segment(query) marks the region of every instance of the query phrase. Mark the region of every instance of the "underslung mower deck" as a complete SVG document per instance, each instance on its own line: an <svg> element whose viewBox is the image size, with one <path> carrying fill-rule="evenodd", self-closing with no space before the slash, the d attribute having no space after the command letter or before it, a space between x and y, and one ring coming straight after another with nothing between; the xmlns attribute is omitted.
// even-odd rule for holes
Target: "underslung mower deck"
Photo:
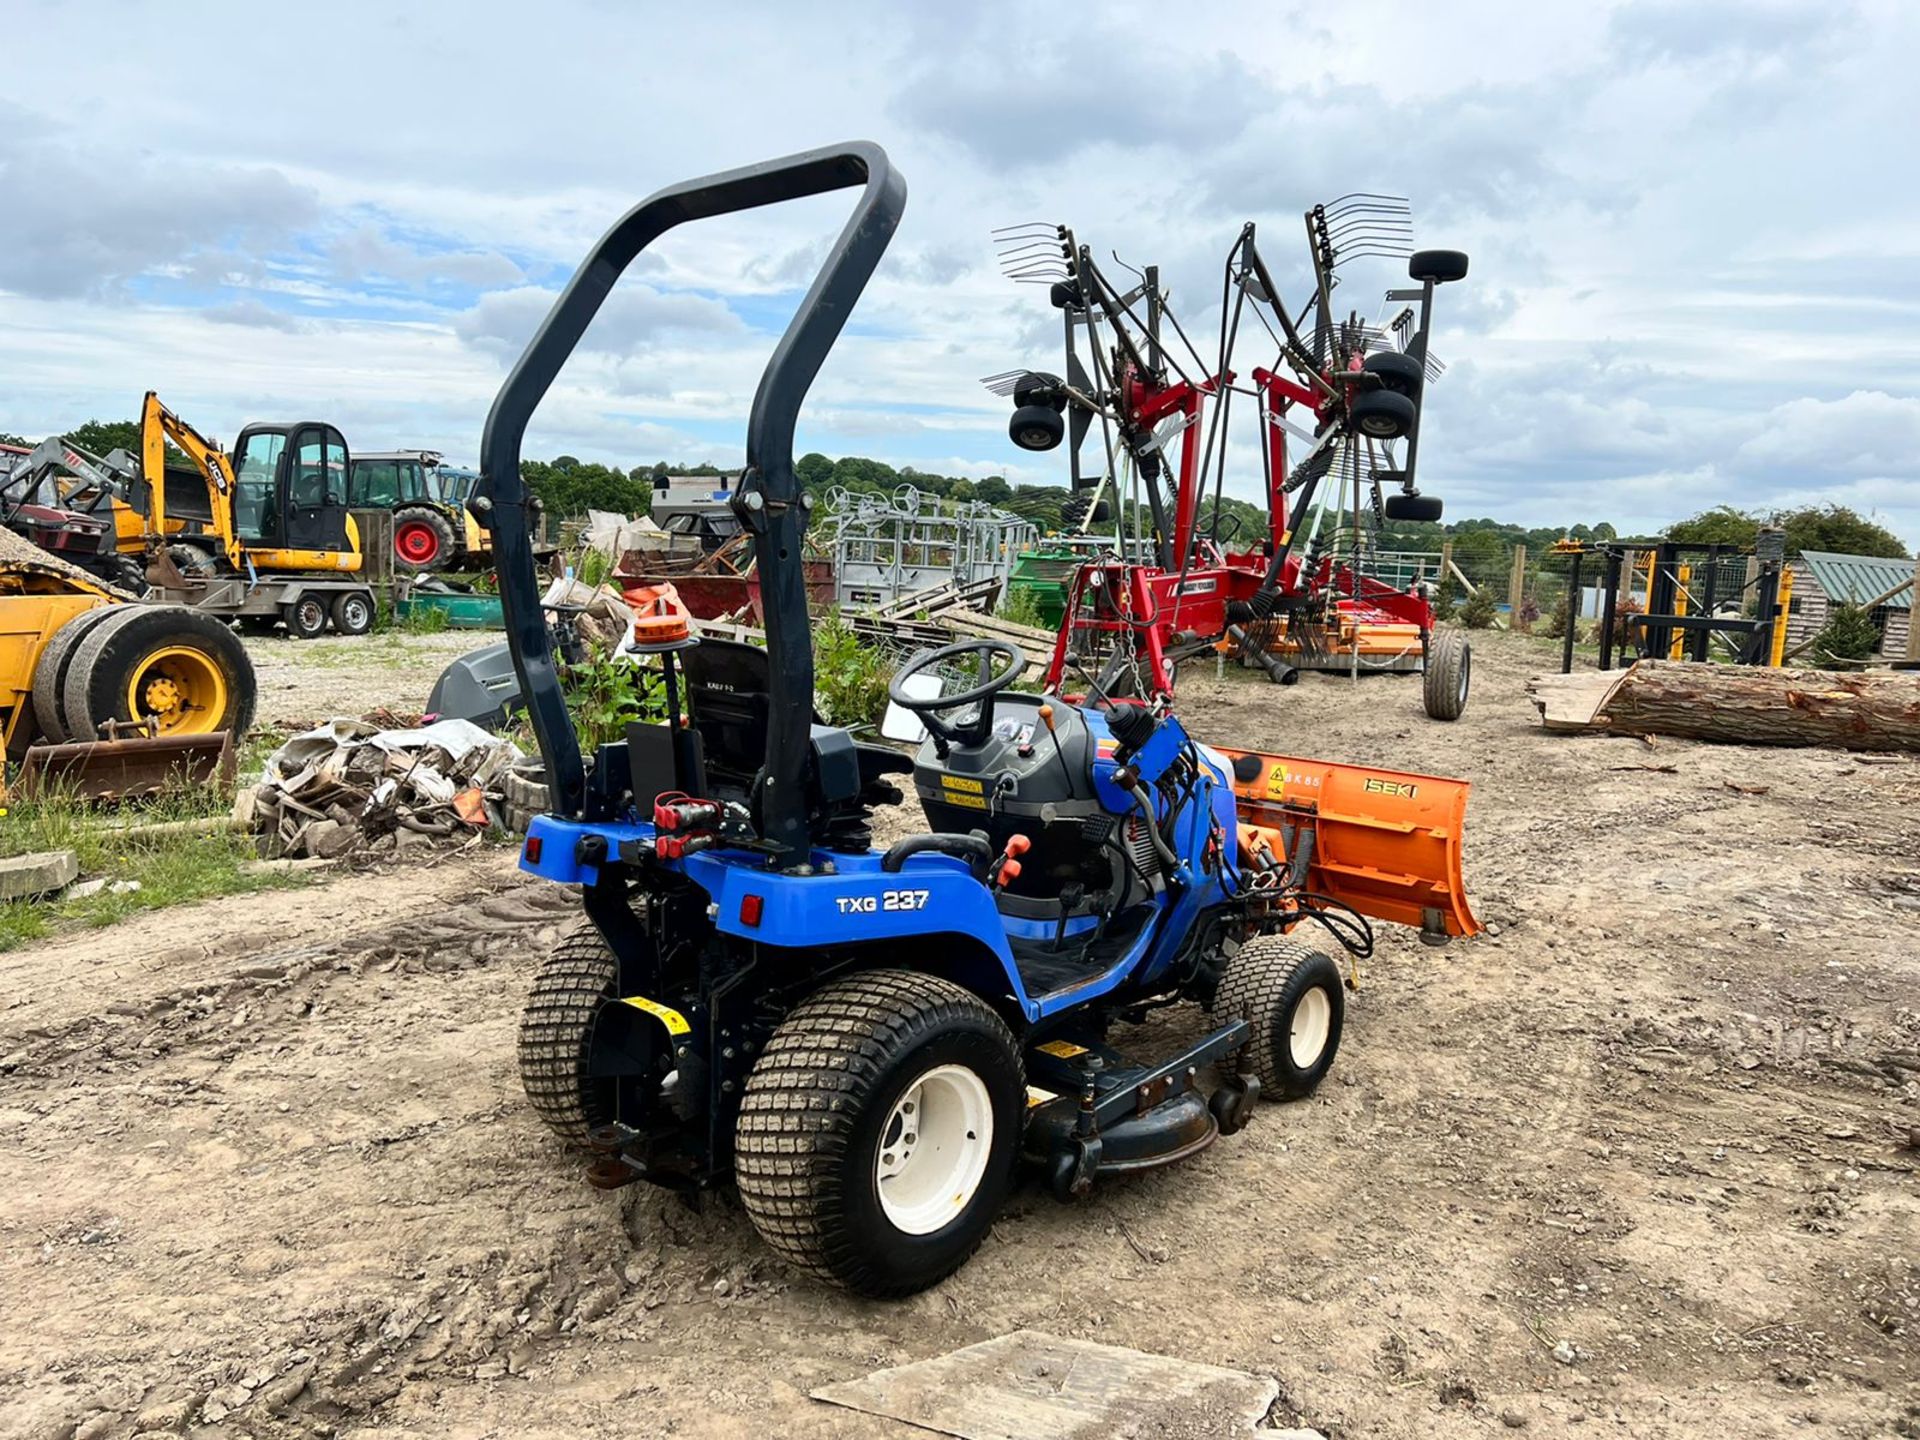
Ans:
<svg viewBox="0 0 1920 1440"><path fill-rule="evenodd" d="M1345 1001L1341 970L1315 940L1370 954L1370 917L1413 925L1436 942L1476 931L1459 874L1466 785L1451 780L1207 748L1162 706L1015 693L1028 657L1002 641L969 641L914 656L890 687L927 733L913 758L817 723L801 541L810 505L793 475L792 440L798 406L899 223L905 184L878 147L860 142L670 186L625 215L589 255L507 381L489 416L473 508L495 531L511 652L547 769L553 812L532 822L520 863L535 874L583 887L586 920L543 964L521 1023L521 1077L535 1108L557 1132L598 1152L589 1178L606 1187L640 1179L692 1191L733 1180L754 1226L775 1250L819 1276L872 1296L912 1293L950 1274L980 1245L1025 1158L1063 1200L1086 1194L1099 1177L1172 1162L1247 1124L1257 1097L1309 1094L1335 1058ZM624 269L662 232L682 222L856 186L860 199L767 366L753 404L733 510L752 537L766 612L767 647L654 636L668 715L585 758L567 714L525 535L519 445L532 412ZM1141 1059L1114 1041L1118 1026L1182 1000L1211 1010L1210 1033L1172 1055ZM929 827L881 852L870 847L871 807L898 800L910 783Z"/></svg>

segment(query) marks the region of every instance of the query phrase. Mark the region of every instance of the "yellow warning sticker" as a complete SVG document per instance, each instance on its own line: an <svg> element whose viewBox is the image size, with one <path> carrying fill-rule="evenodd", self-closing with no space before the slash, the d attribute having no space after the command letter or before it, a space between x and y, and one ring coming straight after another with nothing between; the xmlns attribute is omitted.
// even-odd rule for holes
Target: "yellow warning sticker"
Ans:
<svg viewBox="0 0 1920 1440"><path fill-rule="evenodd" d="M1040 1051L1061 1059L1072 1059L1089 1052L1086 1048L1064 1040L1054 1040L1035 1047Z"/></svg>
<svg viewBox="0 0 1920 1440"><path fill-rule="evenodd" d="M948 792L939 797L945 803L956 806L985 811L988 807L985 796L960 793Z"/></svg>
<svg viewBox="0 0 1920 1440"><path fill-rule="evenodd" d="M664 1024L670 1034L676 1037L690 1033L690 1024L681 1013L670 1007L642 996L623 997L622 1002L653 1016Z"/></svg>
<svg viewBox="0 0 1920 1440"><path fill-rule="evenodd" d="M1033 1108L1059 1098L1058 1093L1031 1086L1027 1086L1027 1108Z"/></svg>
<svg viewBox="0 0 1920 1440"><path fill-rule="evenodd" d="M961 791L977 795L984 794L984 786L980 780L947 774L943 774L940 778L943 788L952 791Z"/></svg>
<svg viewBox="0 0 1920 1440"><path fill-rule="evenodd" d="M1269 773L1267 791L1269 798L1280 798L1283 794L1287 779L1287 771L1284 764L1275 764Z"/></svg>

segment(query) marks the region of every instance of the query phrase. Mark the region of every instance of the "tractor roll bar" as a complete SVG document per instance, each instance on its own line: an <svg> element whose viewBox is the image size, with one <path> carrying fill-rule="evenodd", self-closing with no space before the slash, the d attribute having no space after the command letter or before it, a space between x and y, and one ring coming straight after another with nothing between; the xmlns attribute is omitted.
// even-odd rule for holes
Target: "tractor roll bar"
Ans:
<svg viewBox="0 0 1920 1440"><path fill-rule="evenodd" d="M769 360L751 406L744 469L732 506L752 535L763 598L772 695L762 829L780 867L804 863L808 853L803 775L810 738L813 665L801 543L807 511L793 473L792 444L797 412L816 374L887 247L905 207L905 183L878 145L853 141L683 182L658 191L625 215L601 238L566 286L501 388L487 419L481 447L481 473L468 509L492 531L509 647L544 761L553 811L569 818L585 818L586 784L579 740L569 718L541 606L525 512L527 499L520 475L521 446L529 419L623 272L648 245L678 224L860 185L858 203Z"/></svg>

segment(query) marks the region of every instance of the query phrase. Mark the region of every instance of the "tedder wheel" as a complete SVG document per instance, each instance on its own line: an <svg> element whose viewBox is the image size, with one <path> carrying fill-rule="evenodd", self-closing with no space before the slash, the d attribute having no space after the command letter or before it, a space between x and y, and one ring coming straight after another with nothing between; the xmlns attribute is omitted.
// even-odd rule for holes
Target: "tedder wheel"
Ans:
<svg viewBox="0 0 1920 1440"><path fill-rule="evenodd" d="M1467 704L1471 675L1471 647L1465 636L1454 631L1434 631L1429 638L1423 678L1423 702L1426 713L1432 718L1449 722L1460 717Z"/></svg>
<svg viewBox="0 0 1920 1440"><path fill-rule="evenodd" d="M1339 969L1331 958L1303 943L1280 936L1260 936L1248 942L1234 954L1218 988L1214 1013L1248 1020L1252 1028L1252 1063L1264 1095L1274 1098L1300 1098L1312 1093L1333 1063L1341 1036L1344 1012L1344 993Z"/></svg>
<svg viewBox="0 0 1920 1440"><path fill-rule="evenodd" d="M455 535L447 519L438 511L425 507L404 507L394 512L394 550L397 563L415 570L427 570L447 564L455 548Z"/></svg>
<svg viewBox="0 0 1920 1440"><path fill-rule="evenodd" d="M1355 398L1350 407L1350 416L1355 430L1370 438L1382 440L1401 438L1409 434L1415 424L1416 404L1407 396L1383 389L1364 393Z"/></svg>
<svg viewBox="0 0 1920 1440"><path fill-rule="evenodd" d="M151 716L159 735L190 735L225 730L238 737L251 725L256 699L252 665L239 639L224 624L184 606L117 606L108 619L91 628L74 653L64 681L62 703L69 739L93 737L107 720L130 721Z"/></svg>
<svg viewBox="0 0 1920 1440"><path fill-rule="evenodd" d="M1423 376L1420 362L1411 355L1394 351L1381 351L1367 356L1362 363L1363 370L1381 377L1381 388L1412 398L1419 390Z"/></svg>
<svg viewBox="0 0 1920 1440"><path fill-rule="evenodd" d="M369 591L347 591L339 594L332 601L329 612L334 629L344 635L356 636L368 633L373 627L375 612L374 601Z"/></svg>
<svg viewBox="0 0 1920 1440"><path fill-rule="evenodd" d="M282 606L281 615L290 636L297 639L314 639L325 633L328 620L328 608L324 599L316 595L306 595Z"/></svg>
<svg viewBox="0 0 1920 1440"><path fill-rule="evenodd" d="M593 1029L602 1006L613 1002L617 976L616 958L595 927L585 922L562 939L540 967L522 1012L518 1037L518 1063L522 1085L537 1115L562 1138L584 1144L589 1131L614 1119L613 1079L591 1077L588 1070Z"/></svg>
<svg viewBox="0 0 1920 1440"><path fill-rule="evenodd" d="M1014 1037L996 1012L968 990L937 976L887 969L862 973L825 986L789 1012L748 1079L736 1128L735 1172L739 1193L758 1232L773 1249L815 1274L865 1296L884 1297L916 1293L954 1272L981 1244L1012 1183L1025 1107L1024 1068Z"/></svg>
<svg viewBox="0 0 1920 1440"><path fill-rule="evenodd" d="M122 607L103 605L78 614L57 630L43 647L35 665L32 680L32 700L37 728L48 743L64 743L73 738L66 721L64 702L65 682L79 644L96 625L123 612Z"/></svg>

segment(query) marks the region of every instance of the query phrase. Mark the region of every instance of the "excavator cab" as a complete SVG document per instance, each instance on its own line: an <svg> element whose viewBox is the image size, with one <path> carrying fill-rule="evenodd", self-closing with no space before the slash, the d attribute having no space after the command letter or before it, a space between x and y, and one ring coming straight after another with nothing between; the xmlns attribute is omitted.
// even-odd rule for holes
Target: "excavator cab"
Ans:
<svg viewBox="0 0 1920 1440"><path fill-rule="evenodd" d="M234 448L235 482L233 516L235 536L250 549L312 552L336 554L356 548L349 538L348 491L350 456L343 435L331 425L311 421L285 425L253 425L243 430Z"/></svg>

